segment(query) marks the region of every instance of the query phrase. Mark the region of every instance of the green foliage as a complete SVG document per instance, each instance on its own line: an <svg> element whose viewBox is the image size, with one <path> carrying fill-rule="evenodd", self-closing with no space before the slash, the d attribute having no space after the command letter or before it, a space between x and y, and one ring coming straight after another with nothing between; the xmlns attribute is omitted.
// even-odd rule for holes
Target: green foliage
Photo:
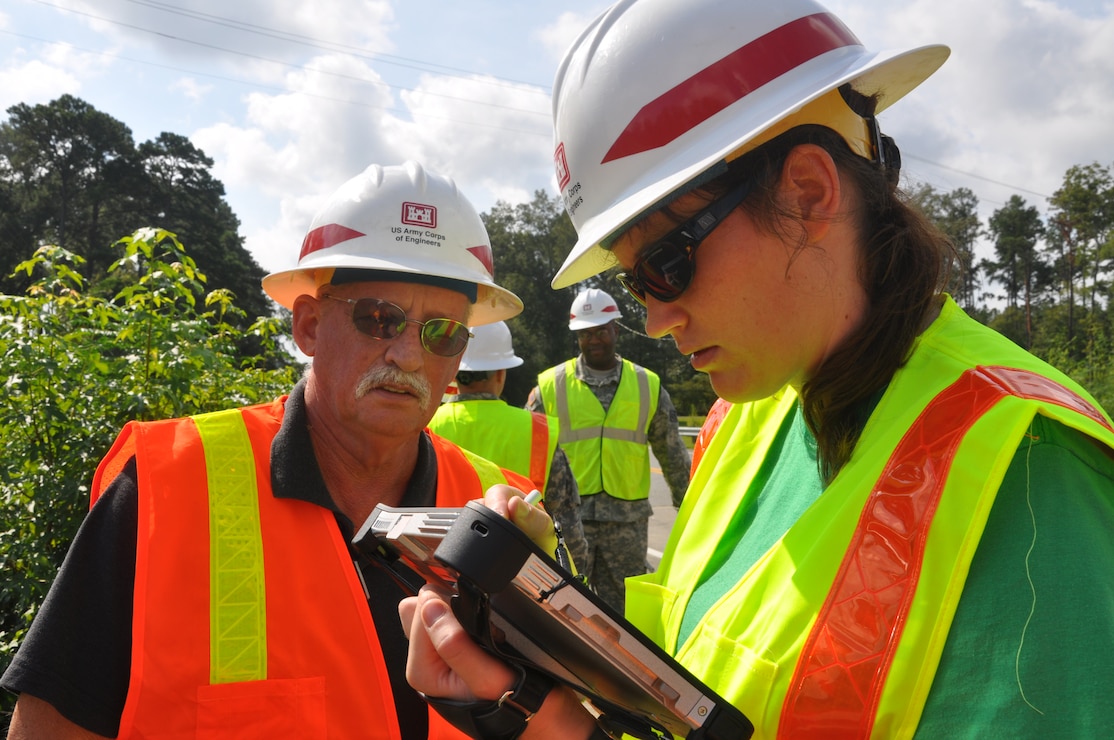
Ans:
<svg viewBox="0 0 1114 740"><path fill-rule="evenodd" d="M77 269L86 280L86 292L112 297L121 287L125 274L108 275L117 253L113 243L117 236L151 224L173 232L187 243L196 262L211 276L210 287L232 289L246 315L228 319L247 330L249 317L268 315L273 307L259 286L263 271L244 247L238 232L239 222L224 199L224 186L210 174L214 162L185 137L167 132L137 146L129 127L74 96L64 95L46 105L17 104L7 109L9 120L0 124L0 289L17 294L26 288L26 281L14 277L2 279L39 244L54 244L83 257ZM260 348L249 342L241 354L259 353Z"/></svg>
<svg viewBox="0 0 1114 740"><path fill-rule="evenodd" d="M147 227L116 243L118 257L107 270L129 275L121 292L108 299L87 291L80 256L58 246L41 247L16 270L32 282L24 295L0 295L0 376L6 380L0 400L0 445L6 454L0 462L0 571L5 579L0 594L0 670L6 666L42 600L88 506L89 486L96 466L125 422L182 416L272 399L288 391L300 373L279 341L288 331L281 320L271 317L248 322L227 289L205 292L206 278L172 233ZM239 350L246 338L262 349L259 355L243 358ZM233 319L250 328L238 329Z"/></svg>
<svg viewBox="0 0 1114 740"><path fill-rule="evenodd" d="M932 219L938 228L950 238L955 248L959 261L947 289L966 310L972 308L975 304L980 265L974 258L975 244L984 231L977 214L978 202L977 196L968 188L960 188L947 193L938 193L931 186L923 185L910 196L920 209Z"/></svg>
<svg viewBox="0 0 1114 740"><path fill-rule="evenodd" d="M508 321L516 354L524 359L523 365L508 372L504 398L513 405L523 405L538 373L576 352L576 342L568 328L568 309L577 292L575 289L551 290L549 282L576 241L576 235L559 199L550 197L543 191L537 191L532 202L512 206L501 201L482 217L490 237L495 259L497 282L512 291L524 301L524 312Z"/></svg>

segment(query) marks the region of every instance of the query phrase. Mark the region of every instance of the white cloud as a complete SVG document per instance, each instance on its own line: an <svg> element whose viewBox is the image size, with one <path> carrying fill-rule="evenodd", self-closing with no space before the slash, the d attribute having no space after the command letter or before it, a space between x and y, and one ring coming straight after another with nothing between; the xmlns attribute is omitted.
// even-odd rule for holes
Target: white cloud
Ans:
<svg viewBox="0 0 1114 740"><path fill-rule="evenodd" d="M77 94L81 88L81 81L65 69L48 64L38 60L33 60L0 69L0 109L5 110L15 104L23 103L31 106L46 103L62 94Z"/></svg>
<svg viewBox="0 0 1114 740"><path fill-rule="evenodd" d="M200 103L215 87L210 84L201 84L195 79L188 77L183 77L174 82L170 89L179 91L184 95L195 103Z"/></svg>
<svg viewBox="0 0 1114 740"><path fill-rule="evenodd" d="M53 0L51 6L27 2L4 8L0 23L12 33L0 34L0 105L47 103L65 92L77 95L137 131L137 140L168 130L187 135L215 161L214 175L224 183L250 249L268 270L289 266L314 209L329 192L372 162L391 164L413 157L452 177L481 211L498 201L523 202L542 186L553 194L549 89L558 61L571 42L606 5L606 0L562 0L496 15L445 9L440 0L411 0L392 9L392 2L337 0L187 0L177 4L107 3L91 0ZM1071 165L1114 162L1109 123L1114 117L1114 12L1107 0L911 0L885 4L861 0L821 0L872 49L946 43L954 55L929 81L882 115L882 124L906 153L905 173L945 191L967 186L977 193L987 215L1020 188L1050 194ZM57 4L82 11L84 17L57 11ZM1022 196L1044 209L1044 199L1022 192Z"/></svg>
<svg viewBox="0 0 1114 740"><path fill-rule="evenodd" d="M906 169L944 190L967 186L976 192L988 214L1016 193L1043 210L1047 203L1035 193L1052 194L1069 166L1097 161L1109 165L1114 157L1108 122L1114 118L1114 47L1109 41L1114 25L1111 6L1092 3L1081 9L1054 2L1027 0L923 0L883 9L844 0L828 4L870 48L909 47L927 43L945 43L953 54L943 68L907 98L882 115L883 128L893 134L905 153L915 156ZM969 178L943 167L978 175Z"/></svg>
<svg viewBox="0 0 1114 740"><path fill-rule="evenodd" d="M601 4L598 9L585 12L562 12L554 23L538 31L535 36L541 43L543 47L555 60L554 69L556 72L556 64L579 35L599 13L606 9L606 4Z"/></svg>
<svg viewBox="0 0 1114 740"><path fill-rule="evenodd" d="M296 0L192 0L176 3L105 3L101 0L53 0L53 5L73 9L75 15L99 34L124 42L133 48L156 49L171 58L187 59L211 57L222 49L236 50L247 56L229 57L232 66L242 68L246 58L256 55L289 60L318 53L323 48L351 45L376 54L393 51L390 29L393 12L389 0L317 0L312 3Z"/></svg>
<svg viewBox="0 0 1114 740"><path fill-rule="evenodd" d="M425 75L416 89L400 94L409 115L407 119L389 118L384 121L384 133L395 149L407 157L419 159L435 170L453 177L478 208L485 209L495 198L492 194L497 190L505 194L509 185L517 192L529 195L523 184L537 179L547 165L551 143L548 95L538 88L481 77L462 78ZM481 186L486 193L475 192Z"/></svg>
<svg viewBox="0 0 1114 740"><path fill-rule="evenodd" d="M278 215L279 221L272 226L248 214L242 214L248 246L262 266L270 270L289 265L298 248L289 246L291 232L304 232L317 205L331 191L374 161L393 161L400 158L381 132L384 119L390 119L394 99L375 71L359 60L337 54L313 59L307 67L287 75L283 84L290 92L278 94L252 93L246 97L247 114L241 123L224 122L198 130L190 138L217 162L213 172L230 190L253 189L275 204L261 217Z"/></svg>

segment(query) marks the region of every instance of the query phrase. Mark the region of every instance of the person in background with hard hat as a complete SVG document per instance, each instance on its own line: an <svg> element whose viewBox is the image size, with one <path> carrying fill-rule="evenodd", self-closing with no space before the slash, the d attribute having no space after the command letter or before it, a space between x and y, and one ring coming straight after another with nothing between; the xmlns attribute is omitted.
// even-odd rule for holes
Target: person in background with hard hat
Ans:
<svg viewBox="0 0 1114 740"><path fill-rule="evenodd" d="M557 418L560 444L568 456L581 496L581 518L590 553L584 567L588 581L600 596L621 614L624 610L624 579L647 572L648 521L653 512L649 499L650 481L649 447L653 449L672 495L674 506L679 506L688 485L690 456L680 436L676 411L657 374L619 356L615 350L621 313L613 297L594 287L579 292L570 309L569 329L576 334L580 355L541 373L527 401L527 408Z"/></svg>
<svg viewBox="0 0 1114 740"><path fill-rule="evenodd" d="M565 454L557 444L557 423L543 414L511 406L501 399L509 369L522 365L524 361L514 353L510 329L504 321L472 328L473 337L463 355L456 377L458 393L439 407L429 424L430 430L468 450L530 479L543 498L545 508L559 527L560 534L576 566L586 561L588 553L580 516L580 502L577 485Z"/></svg>
<svg viewBox="0 0 1114 740"><path fill-rule="evenodd" d="M965 314L942 290L955 253L945 237L900 194L900 153L875 116L924 81L947 59L946 46L871 53L837 17L812 0L633 0L614 5L578 37L561 64L553 87L557 176L579 239L552 283L559 289L616 266L627 290L646 305L648 335L671 338L731 405L707 443L657 572L628 582L627 618L752 720L760 738L1111 737L1114 676L1114 424L1080 385ZM424 593L399 605L411 639L410 681L426 694L465 701L499 697L515 674L468 641L439 595ZM603 737L594 719L576 707L570 692L553 690L521 737ZM487 502L544 531L544 515L524 517L506 489L494 488Z"/></svg>
<svg viewBox="0 0 1114 740"><path fill-rule="evenodd" d="M312 362L291 393L271 403L175 420L128 424L97 470L92 489L93 506L2 684L20 693L8 737L313 737L392 738L460 737L459 732L435 716L404 680L406 645L396 612L404 592L382 569L362 559L349 542L375 506L462 506L496 482L529 488L530 481L424 431L469 342L469 326L503 320L521 312L521 300L495 283L489 238L477 213L451 180L410 161L403 166L372 166L340 187L315 216L295 268L267 275L262 286L274 300L293 311L293 339Z"/></svg>

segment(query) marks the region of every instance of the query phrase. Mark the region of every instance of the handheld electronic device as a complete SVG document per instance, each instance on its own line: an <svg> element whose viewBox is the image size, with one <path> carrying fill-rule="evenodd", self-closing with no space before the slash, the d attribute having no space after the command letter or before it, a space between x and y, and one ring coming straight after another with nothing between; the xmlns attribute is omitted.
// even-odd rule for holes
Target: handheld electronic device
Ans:
<svg viewBox="0 0 1114 740"><path fill-rule="evenodd" d="M633 736L653 739L674 736L700 740L744 740L754 732L748 718L696 678L527 537L517 526L475 501L460 509L376 507L353 540L362 553L390 569L409 590L414 591L425 581L452 591L451 606L459 621L478 643L501 658L539 669L578 692L613 727Z"/></svg>

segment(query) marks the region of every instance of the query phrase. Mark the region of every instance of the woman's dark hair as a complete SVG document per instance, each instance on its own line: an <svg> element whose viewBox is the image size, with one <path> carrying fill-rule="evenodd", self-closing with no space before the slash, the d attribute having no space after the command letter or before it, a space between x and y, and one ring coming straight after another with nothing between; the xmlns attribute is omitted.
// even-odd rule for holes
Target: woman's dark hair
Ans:
<svg viewBox="0 0 1114 740"><path fill-rule="evenodd" d="M897 187L898 171L855 154L837 132L819 125L804 125L790 130L731 163L728 172L699 189L713 198L743 180L755 180L757 186L741 207L761 230L782 235L800 234L785 227L800 216L787 212L777 200L777 186L787 155L796 146L813 143L825 149L858 193L860 206L854 216L862 247L859 275L869 301L862 321L804 384L800 396L803 418L818 441L818 463L824 484L830 482L850 458L878 394L887 386L896 371L906 362L930 306L944 286L956 254L951 242L918 210L906 202Z"/></svg>

